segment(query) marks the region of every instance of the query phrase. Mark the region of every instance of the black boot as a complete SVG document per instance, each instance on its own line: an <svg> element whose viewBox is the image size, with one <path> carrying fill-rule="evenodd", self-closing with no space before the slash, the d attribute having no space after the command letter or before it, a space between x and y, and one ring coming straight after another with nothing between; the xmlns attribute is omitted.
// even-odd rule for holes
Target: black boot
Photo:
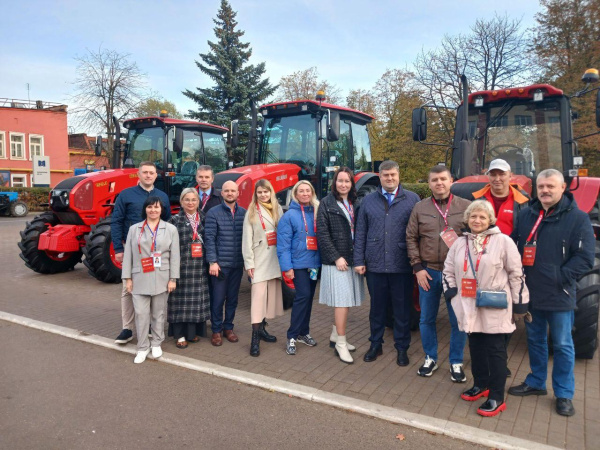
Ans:
<svg viewBox="0 0 600 450"><path fill-rule="evenodd" d="M266 328L267 323L265 319L264 318L261 324L260 324L258 332L259 332L259 337L266 342L268 342L272 343L277 341L277 339L275 336L271 335L267 332L265 326Z"/></svg>
<svg viewBox="0 0 600 450"><path fill-rule="evenodd" d="M260 347L259 349L260 341L259 330L253 330L252 333L251 343L250 350L250 356L256 357L259 356L260 352Z"/></svg>

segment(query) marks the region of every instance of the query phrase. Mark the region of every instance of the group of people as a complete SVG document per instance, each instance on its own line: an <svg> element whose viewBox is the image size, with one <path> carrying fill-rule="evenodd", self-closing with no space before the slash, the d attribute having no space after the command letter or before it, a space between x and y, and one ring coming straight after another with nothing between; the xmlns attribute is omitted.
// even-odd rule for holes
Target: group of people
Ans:
<svg viewBox="0 0 600 450"><path fill-rule="evenodd" d="M292 188L289 209L284 214L269 180L258 180L247 210L237 204L239 192L235 181L224 182L220 195L212 189L213 174L210 166L201 166L196 175L198 186L181 191L181 212L171 217L167 195L153 187L157 168L151 163L139 164L139 184L120 193L112 217L112 237L116 260L123 262L122 318L124 327L116 342L123 344L132 340L134 319L139 347L134 362L142 363L151 351L154 358L162 356L165 311L169 325L168 332L180 349L199 341L210 318L213 346L222 346L223 338L238 343L234 322L241 279L246 273L251 282L251 356L260 356L260 341L276 342L277 338L266 331L267 320L283 315L282 276L293 282L295 290L285 348L288 355L296 355L298 342L311 347L318 344L310 334L311 311L318 280L320 284L319 302L334 308L330 345L341 361L351 365L356 347L347 341L347 325L350 308L363 304L365 278L370 297L370 345L362 360L372 362L382 355L386 323L391 321L398 366L409 365L410 321L413 305L413 279L419 284L420 328L424 359L416 374L428 378L440 367L436 323L441 297L445 299L451 330L449 354L450 379L460 384L467 380L463 364L464 345L469 342L473 386L460 395L467 402L487 398L477 411L484 416L495 416L507 408L504 397L507 377L512 375L507 366L507 347L516 322L525 318L531 372L523 383L507 390L512 396L546 395L548 354L547 331L549 327L554 349L553 384L558 414L574 415L574 348L571 333L574 318L576 279L592 268L594 257L594 237L589 217L578 208L559 171L546 169L537 176L537 199L532 201L519 186L510 184L510 166L502 159L492 161L487 172L490 183L473 194L473 202L451 194L452 175L446 166L433 166L427 178L433 196L423 199L401 186L399 165L391 160L382 162L379 169L380 188L358 200L353 171L343 166L334 173L330 193L319 202L312 184L302 179Z"/></svg>

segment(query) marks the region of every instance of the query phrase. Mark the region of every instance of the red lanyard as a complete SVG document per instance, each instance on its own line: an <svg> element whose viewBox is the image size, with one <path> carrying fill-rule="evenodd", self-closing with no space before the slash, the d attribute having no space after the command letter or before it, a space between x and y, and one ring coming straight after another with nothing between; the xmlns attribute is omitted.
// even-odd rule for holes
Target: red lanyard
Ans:
<svg viewBox="0 0 600 450"><path fill-rule="evenodd" d="M264 223L262 215L258 202L257 201L256 206L257 210L263 230L266 232L266 227Z"/></svg>
<svg viewBox="0 0 600 450"><path fill-rule="evenodd" d="M474 269L475 274L478 270L482 256L484 252L485 248L489 241L490 237L488 234L485 239L482 246L482 249L478 256L476 266ZM468 241L467 239L465 250L465 254L464 265L463 269L466 274L468 269L467 263L468 255L469 248L468 247Z"/></svg>
<svg viewBox="0 0 600 450"><path fill-rule="evenodd" d="M343 200L341 203L348 213L350 217L350 223L352 234L354 231L354 212L352 204L348 201L348 206L349 204L348 208Z"/></svg>
<svg viewBox="0 0 600 450"><path fill-rule="evenodd" d="M308 227L304 211L304 209L303 205L300 205L301 209L306 233L308 237L309 232L308 231ZM316 236L316 222L313 217L314 232Z"/></svg>
<svg viewBox="0 0 600 450"><path fill-rule="evenodd" d="M191 215L186 214L186 216L191 225L193 234L192 235L192 241L194 241L195 242L198 238L198 234L197 229L199 225L200 221L200 218L199 213L196 212L195 214Z"/></svg>
<svg viewBox="0 0 600 450"><path fill-rule="evenodd" d="M448 223L447 218L449 211L450 206L452 199L452 194L450 194L449 198L448 196L448 201L445 212L442 212L440 208L434 198L432 196L432 200L436 208L441 215L444 221L446 227L448 227Z"/></svg>
<svg viewBox="0 0 600 450"><path fill-rule="evenodd" d="M532 241L531 240L534 235L535 235L535 239L537 242L537 231L539 226L541 222L544 217L544 211L542 208L538 217L526 241L526 245L527 244Z"/></svg>
<svg viewBox="0 0 600 450"><path fill-rule="evenodd" d="M138 245L139 253L142 254L141 247L141 239L144 233L146 227L148 227L152 237L151 252L155 252L154 251L156 247L156 242L157 232L160 222L156 225L154 232L152 230L148 224L147 225L147 221L144 221L144 223L142 227L142 230L138 238Z"/></svg>

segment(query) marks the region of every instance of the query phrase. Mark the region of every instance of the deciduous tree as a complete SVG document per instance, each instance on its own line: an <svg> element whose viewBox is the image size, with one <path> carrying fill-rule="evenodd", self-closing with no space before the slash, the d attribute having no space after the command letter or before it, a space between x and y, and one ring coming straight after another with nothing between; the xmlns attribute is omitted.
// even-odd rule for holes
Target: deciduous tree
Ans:
<svg viewBox="0 0 600 450"><path fill-rule="evenodd" d="M279 87L276 94L276 101L314 100L318 90L324 90L328 103L338 104L342 101L341 91L338 87L326 80L320 80L317 67L311 67L307 69L298 71L286 76L282 77L279 83Z"/></svg>
<svg viewBox="0 0 600 450"><path fill-rule="evenodd" d="M133 111L133 116L140 117L155 116L159 116L161 111L166 110L170 118L180 119L184 117L177 109L174 103L159 97L152 97L154 98L149 98L139 104Z"/></svg>

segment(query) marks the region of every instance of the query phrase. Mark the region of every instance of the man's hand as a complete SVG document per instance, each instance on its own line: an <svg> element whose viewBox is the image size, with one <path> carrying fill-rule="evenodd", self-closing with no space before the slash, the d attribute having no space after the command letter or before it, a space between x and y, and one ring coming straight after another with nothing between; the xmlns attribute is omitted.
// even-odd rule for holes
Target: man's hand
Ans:
<svg viewBox="0 0 600 450"><path fill-rule="evenodd" d="M525 317L527 313L517 314L518 313L513 313L513 320L514 322L518 322L523 318Z"/></svg>
<svg viewBox="0 0 600 450"><path fill-rule="evenodd" d="M361 275L365 274L366 270L366 266L356 266L354 269L356 273L357 273Z"/></svg>
<svg viewBox="0 0 600 450"><path fill-rule="evenodd" d="M215 263L210 264L209 270L209 274L213 276L218 277L220 269L220 268L219 264L215 262Z"/></svg>
<svg viewBox="0 0 600 450"><path fill-rule="evenodd" d="M342 271L346 271L348 268L348 264L346 260L342 257L339 257L335 262L337 270Z"/></svg>
<svg viewBox="0 0 600 450"><path fill-rule="evenodd" d="M294 271L295 270L291 269L283 273L285 274L285 275L288 279L293 280L294 278Z"/></svg>
<svg viewBox="0 0 600 450"><path fill-rule="evenodd" d="M133 285L132 279L126 279L126 291L131 294L132 293Z"/></svg>
<svg viewBox="0 0 600 450"><path fill-rule="evenodd" d="M120 263L122 263L123 262L124 254L125 253L121 252L119 253L115 253L115 260Z"/></svg>
<svg viewBox="0 0 600 450"><path fill-rule="evenodd" d="M252 279L254 278L254 269L252 268L253 269L248 269L247 272L248 276Z"/></svg>
<svg viewBox="0 0 600 450"><path fill-rule="evenodd" d="M418 284L423 290L427 292L430 288L429 281L433 279L425 269L423 269L415 274L417 279Z"/></svg>

